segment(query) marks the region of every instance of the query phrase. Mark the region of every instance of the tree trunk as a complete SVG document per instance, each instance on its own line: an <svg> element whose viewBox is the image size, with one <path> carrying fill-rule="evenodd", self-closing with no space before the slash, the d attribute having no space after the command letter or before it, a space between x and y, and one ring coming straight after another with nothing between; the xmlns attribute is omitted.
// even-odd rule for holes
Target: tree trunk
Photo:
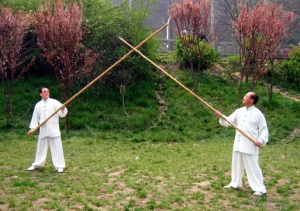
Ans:
<svg viewBox="0 0 300 211"><path fill-rule="evenodd" d="M242 90L241 91L242 87L242 81L240 80L238 87L238 96L237 101L237 105L239 108L241 104L241 100L242 92L241 94Z"/></svg>
<svg viewBox="0 0 300 211"><path fill-rule="evenodd" d="M68 112L66 116L66 131L68 134L70 127L70 117L71 119L70 112L70 105L67 107L68 111Z"/></svg>
<svg viewBox="0 0 300 211"><path fill-rule="evenodd" d="M6 123L8 127L9 119L9 111L8 106L9 108L8 103L7 88L3 82L3 89L4 101L6 109L7 121L7 123Z"/></svg>
<svg viewBox="0 0 300 211"><path fill-rule="evenodd" d="M193 82L193 90L196 94L198 90L198 88L197 75L195 71L194 70L193 62L191 61L190 60L191 71Z"/></svg>
<svg viewBox="0 0 300 211"><path fill-rule="evenodd" d="M245 71L245 68L243 68L241 72L240 79L238 87L238 96L237 101L237 105L239 108L241 104L242 94L242 84Z"/></svg>
<svg viewBox="0 0 300 211"><path fill-rule="evenodd" d="M8 84L8 88L3 82L3 86L4 100L6 108L7 120L6 126L9 128L13 127L12 126L13 112L12 104L13 94L13 83L12 81L8 81L7 84Z"/></svg>
<svg viewBox="0 0 300 211"><path fill-rule="evenodd" d="M246 67L245 76L245 80L247 84L249 82L249 78L250 66L247 68Z"/></svg>
<svg viewBox="0 0 300 211"><path fill-rule="evenodd" d="M66 87L62 89L64 102L65 102L71 98L72 96L73 85L70 78L66 76L65 75L66 79L63 83L65 83L62 85ZM68 112L66 118L66 131L68 132L70 129L71 111L70 113L71 107L71 103L68 107Z"/></svg>
<svg viewBox="0 0 300 211"><path fill-rule="evenodd" d="M125 92L126 88L125 85L120 85L120 91L122 98L122 106L123 114L126 114L125 107Z"/></svg>
<svg viewBox="0 0 300 211"><path fill-rule="evenodd" d="M273 96L273 87L274 83L273 81L274 65L274 59L270 59L271 68L270 69L270 78L267 73L267 85L269 96L269 100L272 100Z"/></svg>
<svg viewBox="0 0 300 211"><path fill-rule="evenodd" d="M8 126L11 127L12 127L13 121L13 104L14 86L13 81L10 81L10 90L8 106L8 124L9 122Z"/></svg>

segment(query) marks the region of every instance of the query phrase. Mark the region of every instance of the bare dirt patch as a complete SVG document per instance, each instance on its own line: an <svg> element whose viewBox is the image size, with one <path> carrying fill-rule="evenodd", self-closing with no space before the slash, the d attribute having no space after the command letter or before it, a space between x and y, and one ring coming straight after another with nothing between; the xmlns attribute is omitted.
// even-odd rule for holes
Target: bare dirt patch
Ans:
<svg viewBox="0 0 300 211"><path fill-rule="evenodd" d="M277 169L274 168L276 167L269 165L266 167L273 172L276 173L280 173L281 171ZM267 178L265 179L271 179L269 178L265 177Z"/></svg>
<svg viewBox="0 0 300 211"><path fill-rule="evenodd" d="M109 173L109 175L107 176L112 177L118 177L125 172L124 171L122 168L121 170L114 172Z"/></svg>
<svg viewBox="0 0 300 211"><path fill-rule="evenodd" d="M277 181L277 184L280 186L282 186L290 182L289 180L285 179L281 179Z"/></svg>
<svg viewBox="0 0 300 211"><path fill-rule="evenodd" d="M40 198L34 201L33 202L34 205L36 206L40 206L46 204L44 203L51 200L48 198Z"/></svg>
<svg viewBox="0 0 300 211"><path fill-rule="evenodd" d="M99 196L97 196L97 199L103 200L112 201L116 200L118 197L118 195L122 195L122 196L126 195L130 195L135 192L135 190L128 187L126 187L126 184L120 180L120 176L126 171L120 167L119 170L115 171L116 170L112 171L111 169L106 168L105 170L108 174L108 182L104 184L106 184L112 186L114 186L114 189L112 193L106 193L108 192L104 189L100 189L99 192ZM101 210L108 210L112 208L109 206L104 206L106 207L101 207ZM121 205L119 201L118 206L122 207L122 204ZM127 202L123 202L121 203L126 203Z"/></svg>
<svg viewBox="0 0 300 211"><path fill-rule="evenodd" d="M209 181L204 181L200 183L193 183L199 187L205 187L210 186L211 182Z"/></svg>
<svg viewBox="0 0 300 211"><path fill-rule="evenodd" d="M2 211L7 210L8 210L8 204L0 204L0 210L4 210Z"/></svg>
<svg viewBox="0 0 300 211"><path fill-rule="evenodd" d="M276 204L276 203L271 202L267 202L264 204L267 211L272 211L279 210L279 209Z"/></svg>

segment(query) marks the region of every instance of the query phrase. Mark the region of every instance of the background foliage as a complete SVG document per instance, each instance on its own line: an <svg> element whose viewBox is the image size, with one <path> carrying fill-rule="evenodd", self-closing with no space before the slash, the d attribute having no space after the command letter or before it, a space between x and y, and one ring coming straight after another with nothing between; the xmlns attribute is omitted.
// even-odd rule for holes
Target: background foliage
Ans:
<svg viewBox="0 0 300 211"><path fill-rule="evenodd" d="M218 58L217 52L214 47L214 46L204 41L199 41L199 44L195 44L195 48L198 47L200 52L203 52L203 55L201 55L201 62L198 61L199 59L198 55L194 52L188 49L186 50L183 49L182 41L178 39L176 42L176 50L178 58L182 61L185 66L190 66L191 64L196 67L197 69L199 64L200 66L199 71L203 72L207 70L214 65L215 62L217 62Z"/></svg>
<svg viewBox="0 0 300 211"><path fill-rule="evenodd" d="M293 83L297 85L298 87L300 84L300 45L298 46L293 46L292 44L292 49L290 50L288 59L282 62L282 67L281 65L282 71L282 73L284 77L289 83Z"/></svg>

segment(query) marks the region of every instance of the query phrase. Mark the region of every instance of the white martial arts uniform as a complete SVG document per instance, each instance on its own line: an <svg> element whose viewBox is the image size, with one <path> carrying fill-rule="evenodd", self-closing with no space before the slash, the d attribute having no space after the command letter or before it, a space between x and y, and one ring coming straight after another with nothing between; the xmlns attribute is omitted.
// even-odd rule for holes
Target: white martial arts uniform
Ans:
<svg viewBox="0 0 300 211"><path fill-rule="evenodd" d="M246 175L250 186L253 191L258 192L266 193L266 189L263 181L263 177L262 172L259 166L258 156L259 154L259 148L238 131L236 132L233 149L232 164L232 179L229 186L236 188L242 187L242 179L244 172L244 168L246 171ZM266 121L264 116L261 111L254 106L248 108L244 107L238 109L232 114L227 118L239 128L246 133L251 137L256 140L262 143L262 146L268 142L268 138L269 134ZM227 128L230 124L223 119L219 117L219 123Z"/></svg>
<svg viewBox="0 0 300 211"><path fill-rule="evenodd" d="M57 113L52 117L43 125L40 128L36 154L35 161L32 165L35 166L39 166L39 167L44 165L47 157L48 145L50 145L51 155L53 164L56 169L61 168L65 168L65 163L62 145L61 139L61 135L59 127L59 117L65 117L67 113L67 108L64 108ZM42 100L36 104L34 110L30 125L30 129L37 128L38 124L44 121L48 117L62 106L60 102L54 99L48 98L46 101Z"/></svg>

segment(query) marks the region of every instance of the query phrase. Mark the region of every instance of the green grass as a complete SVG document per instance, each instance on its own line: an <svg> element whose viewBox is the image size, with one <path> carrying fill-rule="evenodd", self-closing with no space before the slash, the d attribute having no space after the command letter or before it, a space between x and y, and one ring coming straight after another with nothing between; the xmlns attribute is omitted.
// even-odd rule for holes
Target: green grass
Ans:
<svg viewBox="0 0 300 211"><path fill-rule="evenodd" d="M300 210L299 199L300 181L299 140L286 144L273 144L261 150L260 161L268 193L266 197L258 198L252 196L252 192L248 186L239 191L222 189L230 180L232 137L225 139L212 139L206 142L188 141L176 143L159 142L157 143L149 142L136 143L122 140L104 139L93 137L82 138L78 137L64 138L63 143L67 167L64 173L58 175L52 165L50 155L44 167L32 172L27 172L26 168L33 162L36 144L36 136L31 137L18 135L11 133L6 135L11 139L0 142L0 151L1 155L0 164L1 197L0 210L145 210L283 210Z"/></svg>

